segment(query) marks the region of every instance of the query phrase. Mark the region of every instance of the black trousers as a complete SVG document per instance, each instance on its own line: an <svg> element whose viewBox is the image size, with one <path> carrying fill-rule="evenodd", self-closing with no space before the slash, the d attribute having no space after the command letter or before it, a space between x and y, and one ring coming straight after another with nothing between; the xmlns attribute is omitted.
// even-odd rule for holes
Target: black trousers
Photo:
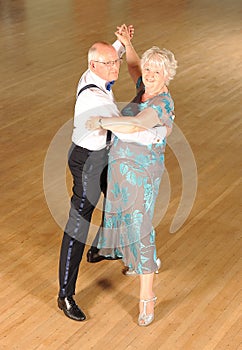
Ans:
<svg viewBox="0 0 242 350"><path fill-rule="evenodd" d="M102 191L106 196L107 182L107 173L108 151L106 148L99 151L90 151L84 148L72 144L69 154L68 164L73 177L73 194L71 200L71 206L69 214L69 218L65 228L61 246L59 266L59 296L63 297L75 295L75 288L78 275L79 267L83 254L87 238L93 211L95 209ZM93 245L97 243L99 237L96 236Z"/></svg>

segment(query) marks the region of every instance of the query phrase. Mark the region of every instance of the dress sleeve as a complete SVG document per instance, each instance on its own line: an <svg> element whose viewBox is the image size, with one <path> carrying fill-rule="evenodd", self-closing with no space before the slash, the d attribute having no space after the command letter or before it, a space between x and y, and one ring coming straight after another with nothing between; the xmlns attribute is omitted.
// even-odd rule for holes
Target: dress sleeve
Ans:
<svg viewBox="0 0 242 350"><path fill-rule="evenodd" d="M154 109L157 113L160 120L160 125L164 125L170 128L172 128L173 122L175 118L174 105L174 103L169 93L168 94L164 94L156 97L157 98L152 99L148 105L148 107L150 107Z"/></svg>

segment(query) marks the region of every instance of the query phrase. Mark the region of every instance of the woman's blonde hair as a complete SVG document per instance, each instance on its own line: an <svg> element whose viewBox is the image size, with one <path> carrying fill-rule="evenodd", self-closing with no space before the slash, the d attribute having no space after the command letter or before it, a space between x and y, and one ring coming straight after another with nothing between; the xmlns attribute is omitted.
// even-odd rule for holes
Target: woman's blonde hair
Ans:
<svg viewBox="0 0 242 350"><path fill-rule="evenodd" d="M173 53L165 48L161 49L156 46L154 46L144 52L141 58L141 67L143 70L143 68L146 63L151 63L157 66L158 67L162 67L164 70L166 79L166 85L168 85L170 81L174 78L175 74L176 74L177 62Z"/></svg>

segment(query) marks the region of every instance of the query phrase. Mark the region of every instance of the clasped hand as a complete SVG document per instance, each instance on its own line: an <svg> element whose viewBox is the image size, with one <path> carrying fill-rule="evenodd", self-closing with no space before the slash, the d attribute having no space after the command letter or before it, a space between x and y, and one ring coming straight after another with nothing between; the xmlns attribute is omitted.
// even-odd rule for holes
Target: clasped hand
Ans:
<svg viewBox="0 0 242 350"><path fill-rule="evenodd" d="M120 42L125 46L130 44L130 39L131 41L134 35L134 29L133 25L126 26L125 24L122 25L117 27L117 32L116 30L115 34Z"/></svg>

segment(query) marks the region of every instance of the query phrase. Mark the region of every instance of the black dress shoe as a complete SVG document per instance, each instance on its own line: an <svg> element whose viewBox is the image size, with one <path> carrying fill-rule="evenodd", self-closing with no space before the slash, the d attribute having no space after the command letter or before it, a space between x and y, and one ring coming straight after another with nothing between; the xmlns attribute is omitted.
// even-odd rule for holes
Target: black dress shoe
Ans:
<svg viewBox="0 0 242 350"><path fill-rule="evenodd" d="M62 299L63 298L58 297L58 307L63 311L66 316L74 320L79 321L84 321L86 318L85 314L82 311L75 302L72 296L70 297L66 297Z"/></svg>
<svg viewBox="0 0 242 350"><path fill-rule="evenodd" d="M90 249L89 249L87 253L87 262L91 263L95 263L103 260L115 260L122 259L121 257L115 256L115 257L99 255L98 251L94 251Z"/></svg>
<svg viewBox="0 0 242 350"><path fill-rule="evenodd" d="M95 252L90 249L89 249L87 253L87 262L91 263L95 263L101 261L105 259L105 256L99 255L98 252Z"/></svg>

